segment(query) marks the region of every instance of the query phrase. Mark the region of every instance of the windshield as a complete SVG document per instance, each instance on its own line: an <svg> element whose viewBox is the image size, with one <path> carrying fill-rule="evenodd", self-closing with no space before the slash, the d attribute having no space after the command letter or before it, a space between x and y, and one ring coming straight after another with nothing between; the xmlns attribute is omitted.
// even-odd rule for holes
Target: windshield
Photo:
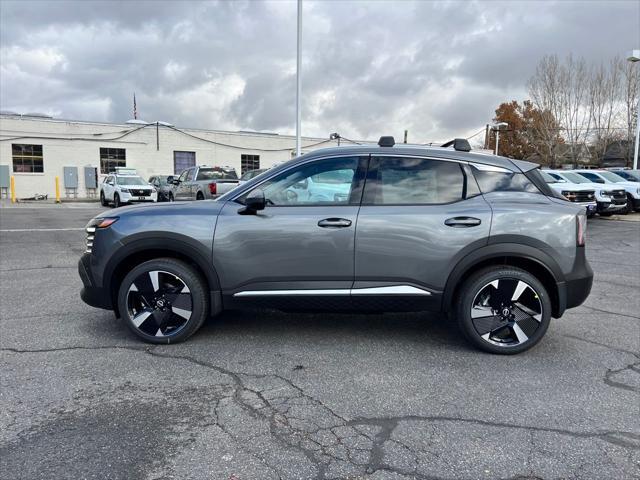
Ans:
<svg viewBox="0 0 640 480"><path fill-rule="evenodd" d="M569 182L578 184L583 183L589 183L591 182L587 179L578 174L570 172L567 172L562 174Z"/></svg>
<svg viewBox="0 0 640 480"><path fill-rule="evenodd" d="M598 172L598 174L607 180L614 183L626 182L626 179L614 173L605 171L600 171L602 172Z"/></svg>
<svg viewBox="0 0 640 480"><path fill-rule="evenodd" d="M546 172L544 171L540 171L540 173L543 179L546 183L558 183L558 180Z"/></svg>
<svg viewBox="0 0 640 480"><path fill-rule="evenodd" d="M142 178L138 176L119 176L121 177L117 177L117 183L120 185L147 185L148 182L147 182Z"/></svg>
<svg viewBox="0 0 640 480"><path fill-rule="evenodd" d="M238 178L236 172L233 170L224 170L220 168L200 168L197 176L197 180L206 180L227 179L231 179L235 180Z"/></svg>

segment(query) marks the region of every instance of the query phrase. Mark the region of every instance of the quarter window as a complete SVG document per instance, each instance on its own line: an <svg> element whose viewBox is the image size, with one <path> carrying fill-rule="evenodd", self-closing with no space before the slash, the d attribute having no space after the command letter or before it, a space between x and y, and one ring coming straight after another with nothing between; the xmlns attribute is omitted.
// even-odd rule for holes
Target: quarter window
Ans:
<svg viewBox="0 0 640 480"><path fill-rule="evenodd" d="M101 174L107 174L115 170L116 167L126 167L126 150L118 148L100 148L100 166Z"/></svg>
<svg viewBox="0 0 640 480"><path fill-rule="evenodd" d="M465 176L459 164L454 162L417 158L389 157L373 157L370 169L370 173L365 186L365 199L364 203L376 205L419 205L451 203L463 199L465 195Z"/></svg>
<svg viewBox="0 0 640 480"><path fill-rule="evenodd" d="M263 189L268 206L338 205L348 205L355 181L359 158L354 156L316 161L285 172L261 184L257 188Z"/></svg>
<svg viewBox="0 0 640 480"><path fill-rule="evenodd" d="M473 167L473 171L481 191L486 194L494 191L503 192L513 192L540 193L539 189L522 173L518 173L509 171L489 171L483 170Z"/></svg>
<svg viewBox="0 0 640 480"><path fill-rule="evenodd" d="M43 149L42 145L21 144L12 144L13 172L20 173L43 173Z"/></svg>
<svg viewBox="0 0 640 480"><path fill-rule="evenodd" d="M256 170L260 168L260 156L258 155L245 154L241 154L241 175L249 171Z"/></svg>

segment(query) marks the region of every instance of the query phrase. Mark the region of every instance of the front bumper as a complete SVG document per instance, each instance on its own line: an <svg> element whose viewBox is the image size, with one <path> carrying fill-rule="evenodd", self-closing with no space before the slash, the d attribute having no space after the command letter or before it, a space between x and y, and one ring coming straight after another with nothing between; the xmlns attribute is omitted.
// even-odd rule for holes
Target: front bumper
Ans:
<svg viewBox="0 0 640 480"><path fill-rule="evenodd" d="M81 299L87 304L93 307L112 310L113 308L110 292L106 289L95 286L91 273L89 261L90 254L84 254L78 262L78 272L83 284L80 294Z"/></svg>
<svg viewBox="0 0 640 480"><path fill-rule="evenodd" d="M597 209L598 213L607 212L614 212L619 211L625 208L627 204L617 204L610 202L597 202Z"/></svg>
<svg viewBox="0 0 640 480"><path fill-rule="evenodd" d="M141 197L127 193L122 192L120 195L121 203L128 203L151 202L157 202L157 192L154 192L150 195Z"/></svg>

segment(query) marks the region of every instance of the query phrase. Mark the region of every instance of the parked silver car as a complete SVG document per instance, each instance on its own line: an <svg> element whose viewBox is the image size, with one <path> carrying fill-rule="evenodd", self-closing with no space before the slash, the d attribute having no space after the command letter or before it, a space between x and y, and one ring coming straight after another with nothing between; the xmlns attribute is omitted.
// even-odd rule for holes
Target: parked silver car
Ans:
<svg viewBox="0 0 640 480"><path fill-rule="evenodd" d="M183 341L198 330L207 317L228 309L259 306L290 310L325 311L439 311L448 313L468 341L488 352L510 354L524 351L541 341L553 317L560 318L566 309L580 305L590 293L593 274L585 256L586 218L584 207L568 202L547 186L535 164L471 152L467 140L452 141L453 148L429 148L396 144L391 137L382 137L379 145L350 146L314 151L263 173L215 201L127 208L94 218L87 226L87 251L78 264L84 286L81 295L87 304L114 310L137 336L147 342L165 344Z"/></svg>

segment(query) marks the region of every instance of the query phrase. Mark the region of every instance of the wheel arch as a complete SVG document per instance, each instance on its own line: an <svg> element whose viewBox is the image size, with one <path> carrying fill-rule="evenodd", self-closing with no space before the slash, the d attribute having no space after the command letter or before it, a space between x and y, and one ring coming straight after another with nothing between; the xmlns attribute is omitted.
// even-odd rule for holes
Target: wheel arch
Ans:
<svg viewBox="0 0 640 480"><path fill-rule="evenodd" d="M518 267L532 274L541 281L551 297L552 309L552 315L555 319L562 315L566 307L566 299L564 293L564 276L556 261L547 253L537 248L520 244L492 244L477 250L460 260L449 276L443 295L442 309L446 312L451 312L454 301L464 281L475 272L486 267L504 265Z"/></svg>
<svg viewBox="0 0 640 480"><path fill-rule="evenodd" d="M193 267L202 277L206 282L211 298L211 313L217 313L221 308L220 293L220 283L210 257L202 246L193 245L194 240L178 238L182 235L172 235L168 237L165 231L162 237L157 237L135 240L123 245L107 264L103 280L103 284L108 287L115 313L119 316L117 305L117 296L120 283L129 271L137 265L146 261L158 258L171 258L183 261Z"/></svg>

